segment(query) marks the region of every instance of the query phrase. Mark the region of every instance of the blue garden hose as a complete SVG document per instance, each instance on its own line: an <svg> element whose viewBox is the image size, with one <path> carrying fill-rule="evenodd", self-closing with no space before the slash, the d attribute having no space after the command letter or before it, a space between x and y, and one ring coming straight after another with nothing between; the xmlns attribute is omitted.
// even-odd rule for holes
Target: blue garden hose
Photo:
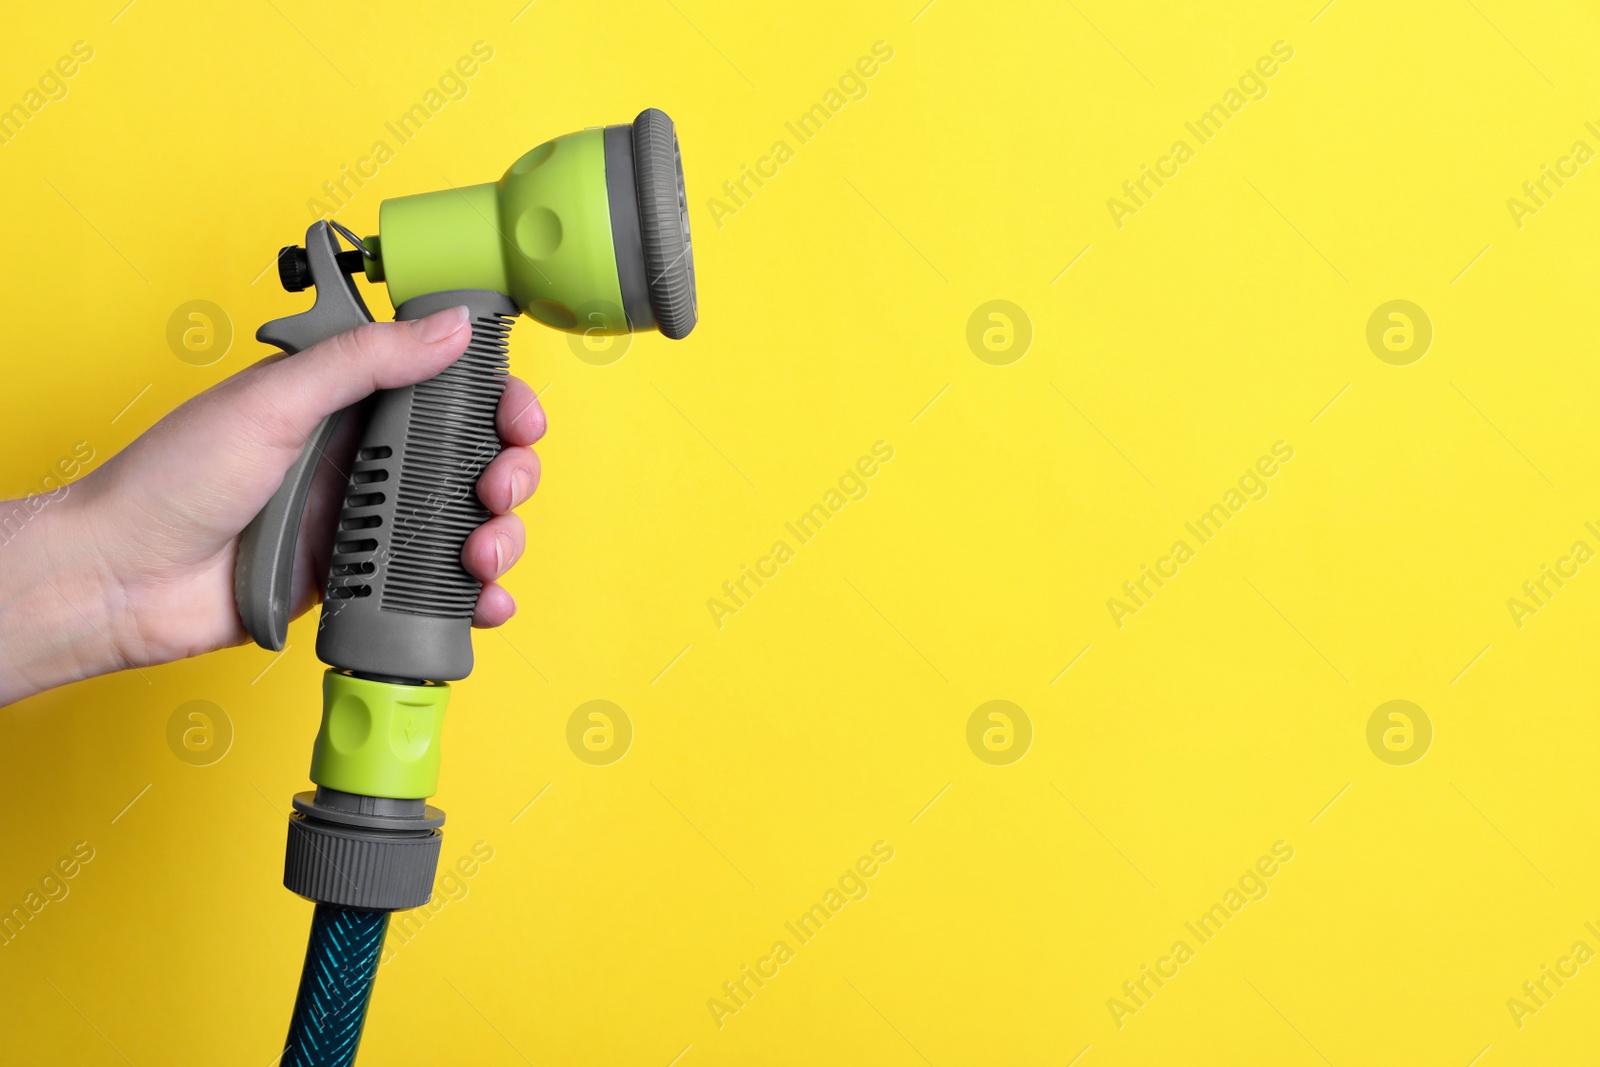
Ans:
<svg viewBox="0 0 1600 1067"><path fill-rule="evenodd" d="M348 1067L356 1058L389 919L389 912L348 909L320 903L315 909L301 980L280 1067Z"/></svg>

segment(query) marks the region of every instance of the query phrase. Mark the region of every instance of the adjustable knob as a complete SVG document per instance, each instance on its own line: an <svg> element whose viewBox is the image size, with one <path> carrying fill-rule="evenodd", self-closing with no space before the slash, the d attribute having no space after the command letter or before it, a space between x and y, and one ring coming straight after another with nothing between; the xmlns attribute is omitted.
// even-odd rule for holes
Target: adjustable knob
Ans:
<svg viewBox="0 0 1600 1067"><path fill-rule="evenodd" d="M302 292L313 284L309 260L306 250L299 246L285 246L278 251L277 264L281 284L286 291L293 293Z"/></svg>

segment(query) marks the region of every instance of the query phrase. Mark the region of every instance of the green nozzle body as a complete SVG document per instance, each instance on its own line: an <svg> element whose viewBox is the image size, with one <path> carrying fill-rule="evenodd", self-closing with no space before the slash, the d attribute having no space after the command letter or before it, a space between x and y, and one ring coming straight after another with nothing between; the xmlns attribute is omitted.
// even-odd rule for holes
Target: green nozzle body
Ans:
<svg viewBox="0 0 1600 1067"><path fill-rule="evenodd" d="M380 206L379 262L368 264L369 277L385 281L395 307L426 293L472 289L506 293L530 318L568 332L620 333L657 327L672 338L686 335L697 317L685 198L675 132L665 114L650 108L629 125L587 129L549 140L520 157L497 182L389 199Z"/></svg>
<svg viewBox="0 0 1600 1067"><path fill-rule="evenodd" d="M498 182L384 200L379 216L384 279L396 307L413 297L443 290L478 289L505 292L530 316L562 331L600 327L607 333L627 332L615 253L605 175L603 131L593 128L548 141L518 159ZM599 315L599 319L579 319L579 308Z"/></svg>

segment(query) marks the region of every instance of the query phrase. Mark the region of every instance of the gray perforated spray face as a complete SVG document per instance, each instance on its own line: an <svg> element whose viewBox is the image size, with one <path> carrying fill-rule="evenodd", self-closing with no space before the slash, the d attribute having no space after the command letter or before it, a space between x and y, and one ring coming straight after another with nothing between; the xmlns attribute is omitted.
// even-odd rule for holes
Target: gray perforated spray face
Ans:
<svg viewBox="0 0 1600 1067"><path fill-rule="evenodd" d="M605 132L606 171L614 246L625 313L633 330L656 328L668 338L681 339L691 332L697 321L695 275L681 156L673 123L664 112L653 108L642 111L632 124L609 127Z"/></svg>

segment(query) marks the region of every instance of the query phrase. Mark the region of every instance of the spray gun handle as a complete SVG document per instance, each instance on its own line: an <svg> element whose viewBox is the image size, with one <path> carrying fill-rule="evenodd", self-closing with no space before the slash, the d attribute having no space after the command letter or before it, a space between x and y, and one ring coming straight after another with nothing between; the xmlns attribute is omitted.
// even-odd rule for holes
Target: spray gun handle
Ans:
<svg viewBox="0 0 1600 1067"><path fill-rule="evenodd" d="M378 392L353 463L336 529L317 647L318 657L330 666L388 680L451 681L466 677L474 665L469 626L482 584L463 567L461 555L467 536L490 517L477 495L477 479L501 448L494 418L508 375L508 336L518 309L508 295L490 290L457 290L429 293L403 302L397 310L396 320L413 320L455 306L466 306L473 335L462 357L438 375L416 385Z"/></svg>
<svg viewBox="0 0 1600 1067"><path fill-rule="evenodd" d="M488 290L457 290L417 296L398 307L396 320L412 320L456 305L468 307L473 337L461 359L435 377L417 385L376 393L349 476L335 532L318 641L318 657L335 668L393 680L446 681L467 677L473 664L469 623L482 585L464 569L460 557L465 538L489 517L476 494L477 479L500 448L494 415L507 378L509 329L518 309L506 294ZM291 608L293 566L302 517L317 465L344 412L327 417L315 430L276 493L242 533L235 569L235 596L242 622L259 645L277 651L284 647ZM305 248L280 251L280 275L291 292L315 285L317 299L311 310L263 325L256 338L293 354L372 319L348 272L360 267L359 252L341 252L334 232L325 221L308 228Z"/></svg>
<svg viewBox="0 0 1600 1067"><path fill-rule="evenodd" d="M303 514L316 467L344 412L337 412L320 422L278 489L241 535L235 567L235 599L246 632L262 647L276 651L284 647L291 610L294 555ZM302 260L299 249L287 248L279 252L279 272L286 287L297 291L314 284L317 301L308 311L269 322L257 330L256 340L280 347L291 356L322 341L373 320L357 288L338 261L340 244L326 221L309 226Z"/></svg>

